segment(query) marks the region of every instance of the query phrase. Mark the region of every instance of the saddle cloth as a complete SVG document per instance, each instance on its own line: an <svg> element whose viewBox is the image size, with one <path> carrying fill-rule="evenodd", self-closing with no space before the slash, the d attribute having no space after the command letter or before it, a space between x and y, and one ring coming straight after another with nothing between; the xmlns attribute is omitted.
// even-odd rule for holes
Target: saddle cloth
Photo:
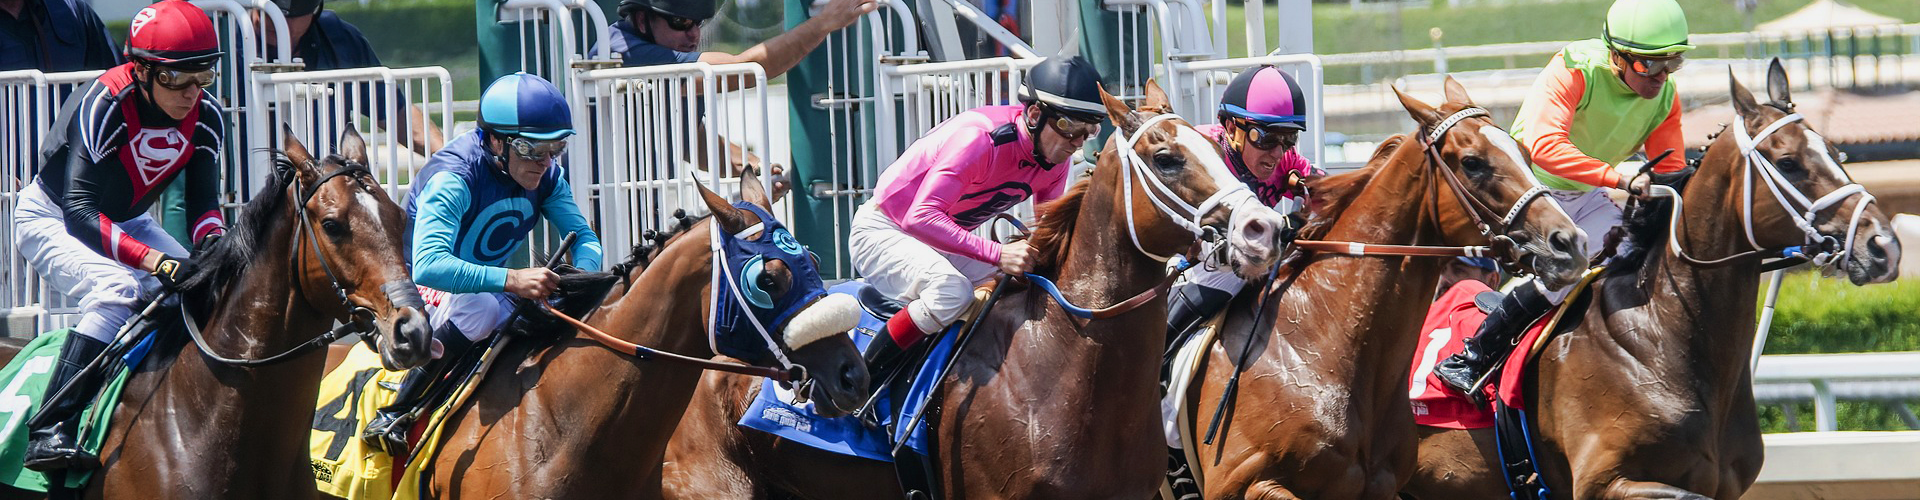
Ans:
<svg viewBox="0 0 1920 500"><path fill-rule="evenodd" d="M1464 339L1477 332L1487 315L1474 304L1474 296L1490 290L1485 284L1471 280L1459 282L1449 289L1431 306L1424 322L1410 372L1410 403L1417 425L1454 429L1475 429L1492 427L1494 423L1493 397L1509 408L1526 409L1525 395L1522 391L1526 368L1535 358L1533 349L1549 329L1564 332L1571 323L1561 324L1564 316L1582 314L1584 295L1596 278L1603 274L1605 267L1596 267L1588 270L1561 303L1530 325L1511 352L1507 354L1477 402L1445 385L1433 372L1436 363L1464 349Z"/></svg>
<svg viewBox="0 0 1920 500"><path fill-rule="evenodd" d="M416 421L408 434L413 454L406 457L393 457L369 446L359 437L367 422L381 408L391 404L407 371L385 371L378 354L362 343L356 343L344 361L323 379L310 435L310 462L320 492L350 500L410 500L423 498L421 476L439 450L447 416L471 395L498 354L507 345L509 336L501 335L499 340L486 347L477 369L430 413Z"/></svg>
<svg viewBox="0 0 1920 500"><path fill-rule="evenodd" d="M821 417L814 410L814 402L797 403L792 391L771 380L764 380L761 388L738 424L743 427L769 433L799 443L830 452L892 463L891 444L904 438L908 447L924 455L928 452L928 419L923 419L911 430L901 428L923 410L928 395L937 389L947 362L954 355L959 333L980 314L980 307L990 288L976 288L974 305L940 336L921 365L902 367L903 372L915 375L904 396L894 393L888 388L881 388L871 411L877 413L878 427L871 426L860 417L851 415L834 418ZM863 311L861 321L849 335L862 351L876 334L885 334L886 322ZM848 281L829 288L829 293L853 295L866 283Z"/></svg>
<svg viewBox="0 0 1920 500"><path fill-rule="evenodd" d="M20 350L0 371L0 429L0 482L17 488L45 493L51 485L48 476L23 467L28 441L27 420L45 403L47 382L59 361L59 353L72 331L64 329L40 334ZM81 426L76 436L84 449L97 455L110 427L110 421L122 390L131 373L126 367L141 364L159 335L149 334L125 354L120 362L106 364L106 381L92 404L84 411ZM79 489L86 485L92 474L88 471L66 473L63 488Z"/></svg>

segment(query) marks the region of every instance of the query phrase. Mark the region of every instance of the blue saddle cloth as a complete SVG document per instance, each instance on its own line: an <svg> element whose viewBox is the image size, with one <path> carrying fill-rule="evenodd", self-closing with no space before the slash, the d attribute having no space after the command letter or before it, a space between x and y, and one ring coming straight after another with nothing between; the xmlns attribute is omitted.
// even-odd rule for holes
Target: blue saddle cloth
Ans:
<svg viewBox="0 0 1920 500"><path fill-rule="evenodd" d="M957 323L941 336L922 365L918 369L904 399L882 387L872 411L878 413L880 428L869 426L854 415L828 419L813 412L814 403L792 404L795 394L770 380L766 381L738 425L768 433L826 451L888 462L894 461L890 453L894 439L906 439L906 446L924 455L928 453L926 430L928 423L924 418L910 433L900 428L921 412L928 395L944 375L941 370L954 351ZM885 334L886 322L863 312L862 320L849 335L862 351L876 334ZM829 293L852 295L866 283L851 281L830 287Z"/></svg>

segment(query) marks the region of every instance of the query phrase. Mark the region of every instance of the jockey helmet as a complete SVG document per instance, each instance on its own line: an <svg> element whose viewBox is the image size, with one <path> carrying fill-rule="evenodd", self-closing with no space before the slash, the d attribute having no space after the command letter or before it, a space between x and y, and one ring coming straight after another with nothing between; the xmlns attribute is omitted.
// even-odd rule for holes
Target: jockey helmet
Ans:
<svg viewBox="0 0 1920 500"><path fill-rule="evenodd" d="M201 8L183 0L166 0L149 5L134 16L130 25L129 35L124 55L132 60L170 68L191 71L203 71L212 67L225 54L220 49L218 35L210 18Z"/></svg>
<svg viewBox="0 0 1920 500"><path fill-rule="evenodd" d="M1609 9L1604 27L1604 39L1609 47L1618 51L1647 56L1663 56L1691 50L1696 47L1688 44L1688 24L1681 6L1673 0L1616 0Z"/></svg>
<svg viewBox="0 0 1920 500"><path fill-rule="evenodd" d="M273 0L273 2L282 12L285 17L296 17L314 14L320 11L324 0Z"/></svg>
<svg viewBox="0 0 1920 500"><path fill-rule="evenodd" d="M637 10L642 9L670 16L700 21L708 20L716 15L718 7L718 0L621 0L617 11L621 17L625 17Z"/></svg>
<svg viewBox="0 0 1920 500"><path fill-rule="evenodd" d="M1026 82L1019 97L1021 102L1031 104L1037 102L1043 105L1046 109L1076 120L1087 122L1101 122L1106 116L1105 106L1101 102L1099 86L1101 76L1091 63L1078 55L1067 57L1051 57L1032 68L1028 73Z"/></svg>
<svg viewBox="0 0 1920 500"><path fill-rule="evenodd" d="M1302 88L1291 75L1271 65L1264 65L1241 73L1234 78L1225 90L1218 111L1223 122L1231 118L1250 121L1260 125L1306 130L1306 101Z"/></svg>
<svg viewBox="0 0 1920 500"><path fill-rule="evenodd" d="M490 85L481 97L478 122L483 129L496 133L536 140L552 140L564 138L574 134L569 105L560 92L553 84L538 76L521 72L517 72L500 78Z"/></svg>

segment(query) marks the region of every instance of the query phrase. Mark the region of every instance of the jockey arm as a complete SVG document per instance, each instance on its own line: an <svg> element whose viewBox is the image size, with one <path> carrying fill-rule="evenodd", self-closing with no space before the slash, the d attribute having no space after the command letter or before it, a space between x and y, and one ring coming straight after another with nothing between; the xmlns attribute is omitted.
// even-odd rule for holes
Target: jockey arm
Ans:
<svg viewBox="0 0 1920 500"><path fill-rule="evenodd" d="M589 271L601 271L604 256L602 244L576 204L566 175L560 175L552 193L542 202L543 214L560 234L577 233L577 238L571 250L572 263L575 267Z"/></svg>
<svg viewBox="0 0 1920 500"><path fill-rule="evenodd" d="M123 166L120 151L126 144L97 149L89 144L74 142L69 145L64 179L47 179L49 187L57 183L63 192L58 195L65 220L67 232L96 252L128 266L152 272L163 254L127 234L102 208L108 203L138 204L131 190L130 170ZM219 177L217 154L221 142L204 128L219 125L221 120L216 110L211 114L203 107L202 123L196 129L187 166L174 180L185 177L187 213L196 215L192 225L192 240L196 243L208 235L224 232L224 221L219 209L217 196ZM83 120L73 120L65 137L78 138L93 137L82 133ZM158 184L152 190L164 189L166 184Z"/></svg>
<svg viewBox="0 0 1920 500"><path fill-rule="evenodd" d="M955 203L965 194L963 190L971 183L965 172L968 167L991 168L987 165L974 165L991 159L993 144L985 134L963 134L948 135L947 149L933 159L935 163L918 182L911 202L899 214L892 214L904 232L940 251L958 254L983 262L998 263L1001 249L998 243L974 234L959 224L952 215ZM1057 188L1041 189L1051 195Z"/></svg>
<svg viewBox="0 0 1920 500"><path fill-rule="evenodd" d="M1623 178L1610 164L1586 154L1571 142L1570 132L1575 113L1584 96L1586 85L1584 74L1566 66L1564 56L1556 56L1545 69L1522 107L1523 112L1533 112L1525 121L1530 124L1519 139L1531 153L1534 165L1551 174L1588 185L1614 187L1620 186ZM1646 141L1645 149L1650 152L1672 148L1678 151L1684 147L1680 134L1680 107L1677 94L1672 110ZM1673 155L1655 168L1660 172L1676 170L1684 167L1684 155Z"/></svg>
<svg viewBox="0 0 1920 500"><path fill-rule="evenodd" d="M458 177L450 173L434 174L420 195L411 243L413 277L418 285L453 293L500 292L505 290L508 272L506 268L476 264L459 258L454 250L462 216L471 202L471 195Z"/></svg>
<svg viewBox="0 0 1920 500"><path fill-rule="evenodd" d="M699 55L699 61L711 64L722 64L751 62L760 64L765 70L765 77L770 80L788 71L799 63L831 33L853 24L866 14L875 10L879 4L874 0L832 0L817 13L792 29L754 46L736 55L719 52L705 52Z"/></svg>

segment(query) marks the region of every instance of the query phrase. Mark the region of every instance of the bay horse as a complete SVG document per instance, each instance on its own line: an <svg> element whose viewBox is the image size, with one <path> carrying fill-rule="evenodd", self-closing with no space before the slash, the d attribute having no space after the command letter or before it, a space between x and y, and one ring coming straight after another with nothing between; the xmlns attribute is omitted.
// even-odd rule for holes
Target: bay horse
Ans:
<svg viewBox="0 0 1920 500"><path fill-rule="evenodd" d="M958 356L927 410L934 442L930 451L941 499L1067 499L1148 498L1158 489L1165 463L1159 413L1158 367L1166 325L1166 300L1155 300L1108 319L1084 320L1069 314L1046 293L1032 288L1006 291L997 306L980 319L972 341ZM1182 253L1198 239L1178 219L1190 217L1211 228L1224 223L1237 273L1264 274L1278 258L1279 214L1256 202L1219 206L1199 214L1162 213L1146 197L1170 192L1187 205L1246 189L1229 171L1217 146L1170 112L1164 92L1150 81L1144 103L1138 112L1103 92L1103 101L1118 132L1109 140L1089 178L1073 186L1065 196L1043 207L1031 243L1042 256L1034 273L1059 278L1063 295L1073 303L1096 306L1119 303L1155 286L1169 274L1163 255ZM758 498L781 494L813 499L896 498L903 494L892 464L820 451L735 426L760 381L755 378L716 373L707 375L696 403L676 434L661 475L669 498ZM1148 188L1149 179L1164 185L1159 193Z"/></svg>
<svg viewBox="0 0 1920 500"><path fill-rule="evenodd" d="M100 453L103 462L79 497L93 499L314 498L315 492L306 436L321 377L324 343L313 342L337 322L371 336L388 369L408 369L429 359L429 331L418 293L411 282L401 241L406 217L367 170L365 142L350 129L340 142L339 153L316 159L288 132L266 187L244 206L229 234L193 257L196 265L180 282L180 298L199 324L205 346L178 338L161 341L125 385ZM180 309L162 307L155 314L181 316ZM38 493L11 490L8 496L41 497ZM261 366L250 362L270 358L278 360Z"/></svg>
<svg viewBox="0 0 1920 500"><path fill-rule="evenodd" d="M1194 426L1191 466L1207 498L1391 499L1411 472L1416 444L1406 382L1417 330L1440 276L1442 258L1310 251L1278 276L1267 293L1253 288L1238 296L1188 388L1185 404ZM1496 237L1510 239L1508 261L1520 263L1553 287L1573 282L1585 268L1582 235L1566 213L1545 197L1519 145L1472 101L1460 84L1449 76L1444 85L1445 101L1438 109L1395 89L1396 96L1419 126L1420 141L1399 135L1383 143L1365 167L1354 172L1317 179L1309 183L1313 213L1301 239L1385 245L1487 245ZM1467 202L1505 211L1486 214L1492 226L1478 228ZM1204 442L1216 418L1222 419L1212 443ZM1220 400L1237 390L1223 417Z"/></svg>
<svg viewBox="0 0 1920 500"><path fill-rule="evenodd" d="M1793 113L1785 76L1776 58L1767 78L1770 103L1761 103L1729 74L1736 119L1711 142L1677 200L1629 218L1628 228L1650 248L1641 264L1611 270L1594 284L1592 303L1579 328L1549 340L1525 373L1526 408L1544 481L1554 498L1605 499L1640 498L1740 498L1754 481L1762 464L1763 449L1751 384L1750 356L1755 336L1761 259L1785 247L1812 243L1857 285L1890 281L1896 276L1900 246L1886 218L1837 162L1838 152ZM1491 430L1421 429L1418 473L1406 487L1406 496L1423 499L1506 497Z"/></svg>
<svg viewBox="0 0 1920 500"><path fill-rule="evenodd" d="M653 496L658 490L642 490L642 482L660 465L669 437L689 401L702 369L620 354L586 337L568 337L551 346L518 341L503 351L473 395L447 414L442 446L422 481L426 498L509 498L624 499ZM625 271L629 284L609 297L586 322L627 342L685 356L710 359L728 341L704 335L717 305L712 298L716 276L726 276L714 263L720 236L750 231L742 240L766 233L792 240L784 231L770 233L776 222L732 205L702 185L698 189L712 215L668 239L657 251L636 251L634 259L615 268ZM843 333L857 321L857 304L841 296L797 304L795 317L784 324L768 324L764 348L778 348L756 364L769 367L788 359L811 375L812 397L827 408L858 408L867 389L868 376L860 353ZM768 256L762 286L775 303L807 286L821 287L820 278L810 265L799 267ZM742 198L763 210L771 204L759 180L749 173L742 178Z"/></svg>

